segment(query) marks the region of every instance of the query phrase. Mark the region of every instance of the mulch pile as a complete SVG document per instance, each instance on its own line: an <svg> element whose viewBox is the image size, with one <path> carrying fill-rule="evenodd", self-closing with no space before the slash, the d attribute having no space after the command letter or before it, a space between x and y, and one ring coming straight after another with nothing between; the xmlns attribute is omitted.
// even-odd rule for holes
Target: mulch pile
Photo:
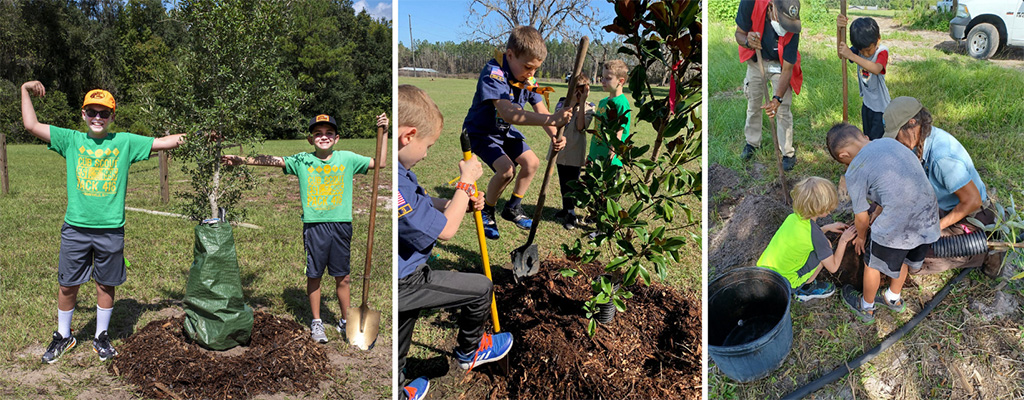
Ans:
<svg viewBox="0 0 1024 400"><path fill-rule="evenodd" d="M508 381L499 380L492 397L543 399L639 399L662 398L697 399L701 397L701 309L699 300L680 294L677 290L657 283L629 288L635 296L626 303L627 310L616 314L611 324L599 324L594 338L588 337L582 306L591 295L590 280L604 272L601 266L594 264L580 266L566 259L548 259L543 262L541 272L520 284L510 283L496 286L497 299L514 299L515 306L498 304L503 330L513 332L516 340L511 355ZM562 268L574 268L583 272L574 277L563 277L558 270Z"/></svg>
<svg viewBox="0 0 1024 400"><path fill-rule="evenodd" d="M309 338L303 327L294 321L279 318L263 312L255 312L250 345L242 354L228 356L204 349L186 337L183 328L184 316L151 322L124 341L115 360L108 368L111 372L140 387L144 396L179 399L242 399L264 394L283 392L297 393L317 388L319 383L327 377L329 361L324 350Z"/></svg>

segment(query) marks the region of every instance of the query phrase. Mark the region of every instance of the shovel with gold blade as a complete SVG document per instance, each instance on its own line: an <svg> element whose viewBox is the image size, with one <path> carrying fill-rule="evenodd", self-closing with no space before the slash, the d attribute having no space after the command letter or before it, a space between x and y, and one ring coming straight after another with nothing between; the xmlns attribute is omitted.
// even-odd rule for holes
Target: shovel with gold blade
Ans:
<svg viewBox="0 0 1024 400"><path fill-rule="evenodd" d="M378 335L381 313L368 307L368 296L371 272L371 262L373 246L379 181L379 172L383 164L382 152L385 138L385 130L384 126L378 126L375 160L370 207L370 218L368 230L367 247L365 258L365 269L363 278L362 303L359 307L350 308L347 313L346 337L349 343L363 350L369 350L375 343Z"/></svg>

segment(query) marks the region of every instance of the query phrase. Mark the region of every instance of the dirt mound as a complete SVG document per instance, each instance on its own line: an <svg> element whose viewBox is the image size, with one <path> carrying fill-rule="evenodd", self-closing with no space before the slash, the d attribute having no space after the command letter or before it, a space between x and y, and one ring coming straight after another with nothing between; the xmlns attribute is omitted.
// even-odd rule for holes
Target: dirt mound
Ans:
<svg viewBox="0 0 1024 400"><path fill-rule="evenodd" d="M698 399L701 395L701 310L699 302L659 283L631 288L635 296L627 302L627 312L617 314L611 324L599 326L594 338L587 337L582 307L591 294L590 280L604 272L600 266L592 264L577 267L573 262L562 259L549 259L543 262L542 272L521 284L507 283L495 287L499 299L516 299L517 307L501 307L502 328L516 335L514 351L510 353L511 370L507 380L496 380L492 398L629 399L667 398ZM562 268L576 268L583 272L574 277L563 277L558 270Z"/></svg>
<svg viewBox="0 0 1024 400"><path fill-rule="evenodd" d="M712 239L709 254L709 267L714 269L709 273L714 276L734 267L754 265L762 252L767 246L775 232L785 219L792 212L791 208L780 201L778 197L774 197L750 194L744 197L741 203L734 207L732 215L717 235Z"/></svg>
<svg viewBox="0 0 1024 400"><path fill-rule="evenodd" d="M712 163L708 168L709 195L713 197L724 191L730 191L739 187L740 181L738 173L717 163Z"/></svg>
<svg viewBox="0 0 1024 400"><path fill-rule="evenodd" d="M250 345L236 355L226 355L204 349L187 338L183 331L183 316L151 322L124 341L119 354L107 370L142 388L143 395L159 398L192 399L243 399L262 394L285 392L295 393L315 389L321 381L328 377L328 358L324 350L309 339L303 327L294 321L279 318L263 312L255 312Z"/></svg>

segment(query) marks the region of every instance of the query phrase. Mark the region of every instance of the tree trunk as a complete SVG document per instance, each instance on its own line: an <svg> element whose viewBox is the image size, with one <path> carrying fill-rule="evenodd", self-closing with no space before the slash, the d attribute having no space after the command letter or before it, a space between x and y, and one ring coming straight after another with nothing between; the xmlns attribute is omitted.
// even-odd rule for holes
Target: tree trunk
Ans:
<svg viewBox="0 0 1024 400"><path fill-rule="evenodd" d="M212 180L212 187L209 194L209 198L211 209L211 218L217 218L219 214L218 211L219 207L218 206L219 188L221 163L220 162L221 152L220 147L218 142L216 158Z"/></svg>

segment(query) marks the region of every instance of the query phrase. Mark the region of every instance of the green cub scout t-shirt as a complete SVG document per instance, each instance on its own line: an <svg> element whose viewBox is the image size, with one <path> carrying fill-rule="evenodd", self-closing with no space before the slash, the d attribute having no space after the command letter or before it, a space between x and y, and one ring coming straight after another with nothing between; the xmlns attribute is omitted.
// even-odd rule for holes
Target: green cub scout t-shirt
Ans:
<svg viewBox="0 0 1024 400"><path fill-rule="evenodd" d="M366 174L371 158L363 156L347 151L334 151L328 161L319 159L311 152L301 153L284 158L285 166L283 170L285 174L295 175L299 178L300 194L303 210L302 219L303 223L328 222L352 222L352 181L354 173Z"/></svg>
<svg viewBox="0 0 1024 400"><path fill-rule="evenodd" d="M605 98L601 100L595 113L597 124L597 129L605 133L610 138L614 137L616 133L621 128L623 132L621 140L624 141L630 136L630 127L632 123L631 109L625 94L621 94L613 98ZM601 140L596 139L591 141L589 152L588 159L592 160L596 160L608 157L610 153L610 148L607 143ZM621 119L622 124L606 124L602 121L608 120L609 115L617 117L626 116ZM622 164L617 155L612 160L613 165L621 166Z"/></svg>
<svg viewBox="0 0 1024 400"><path fill-rule="evenodd" d="M51 126L49 149L55 151L66 159L67 176L66 181L68 202L64 222L76 227L105 229L122 227L125 223L125 197L129 166L133 163L148 159L155 139L125 132L107 134L106 138L98 139L90 138L86 133L68 129Z"/></svg>

